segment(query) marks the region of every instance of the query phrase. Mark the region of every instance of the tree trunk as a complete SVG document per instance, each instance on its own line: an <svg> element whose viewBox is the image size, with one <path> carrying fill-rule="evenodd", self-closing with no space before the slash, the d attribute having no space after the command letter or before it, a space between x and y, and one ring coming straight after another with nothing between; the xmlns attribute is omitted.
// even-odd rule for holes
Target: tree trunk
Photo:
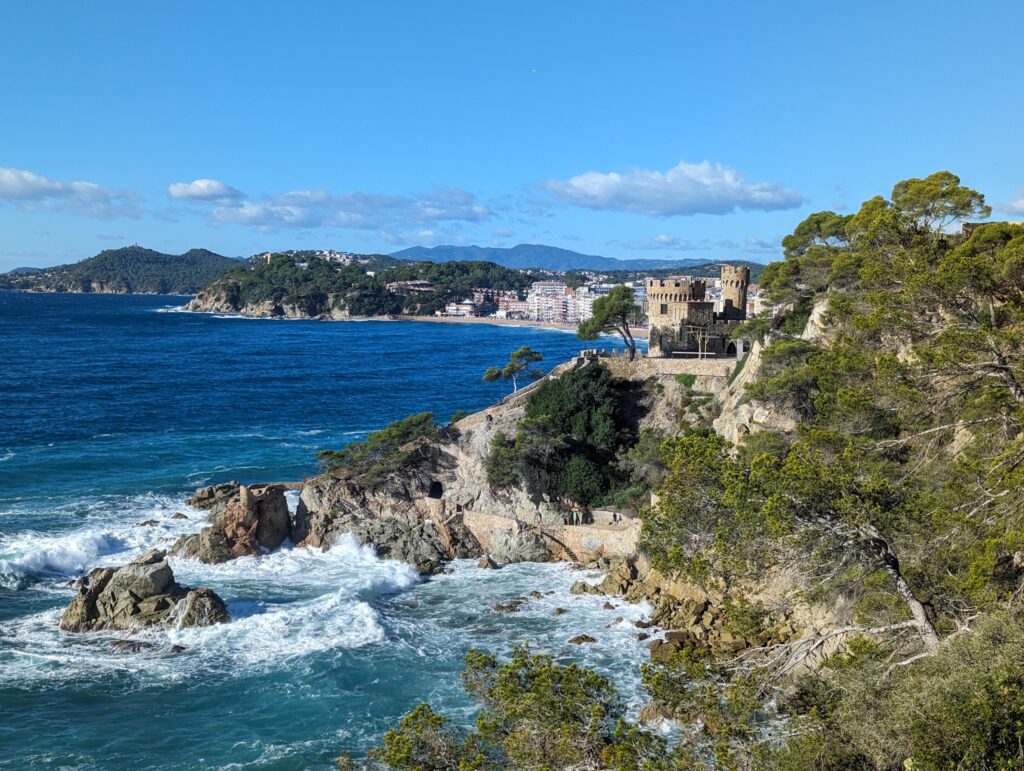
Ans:
<svg viewBox="0 0 1024 771"><path fill-rule="evenodd" d="M938 646L940 639L932 623L928 617L924 604L917 598L909 584L902 574L898 558L892 551L885 539L875 534L871 539L869 544L871 549L875 552L881 563L882 567L894 581L897 592L910 612L919 634L927 648L932 649Z"/></svg>
<svg viewBox="0 0 1024 771"><path fill-rule="evenodd" d="M629 359L631 362L635 360L636 344L629 330L628 320L619 330L629 353Z"/></svg>
<svg viewBox="0 0 1024 771"><path fill-rule="evenodd" d="M878 567L884 570L893 580L898 594L910 613L915 627L925 646L931 651L939 645L940 639L927 613L925 606L916 596L912 588L902 574L899 559L887 540L873 525L865 524L848 528L827 516L808 517L805 521L818 525L840 537L851 547L869 555Z"/></svg>

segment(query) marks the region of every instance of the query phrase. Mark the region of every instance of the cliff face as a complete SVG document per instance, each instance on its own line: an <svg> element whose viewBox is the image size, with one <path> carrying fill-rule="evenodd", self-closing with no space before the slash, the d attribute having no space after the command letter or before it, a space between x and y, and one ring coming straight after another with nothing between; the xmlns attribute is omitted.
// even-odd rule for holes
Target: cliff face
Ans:
<svg viewBox="0 0 1024 771"><path fill-rule="evenodd" d="M467 417L448 428L439 439L419 442L403 470L376 484L365 485L344 474L324 474L310 479L303 485L294 531L301 544L326 546L347 532L364 542L373 543L382 554L404 559L430 571L443 559L489 554L499 562L546 559L591 559L598 556L628 556L635 551L639 528L639 520L616 523L599 521L589 525L566 525L564 510L554 501L533 498L521 486L493 491L487 481L485 461L496 435L514 436L517 422L523 417L532 386L486 410ZM658 376L625 362L616 374L630 378L636 387L636 416L640 427L657 427L669 432L678 426L678 413L665 405L677 404L682 387L673 375ZM576 359L555 369L549 376L556 377L585 363Z"/></svg>
<svg viewBox="0 0 1024 771"><path fill-rule="evenodd" d="M555 543L532 529L535 524L562 525L562 516L546 501L534 501L522 490L514 488L497 496L488 486L484 462L495 433L512 434L525 409L525 396L520 396L453 424L440 439L421 441L402 470L382 482L366 486L344 475L324 474L308 480L302 489L294 534L303 545L326 546L348 532L361 541L374 544L382 555L402 559L417 565L423 572L431 572L444 559L481 556L499 530L509 530L509 536L499 536L504 563L538 555L546 560L561 555ZM532 526L511 527L518 521Z"/></svg>
<svg viewBox="0 0 1024 771"><path fill-rule="evenodd" d="M796 430L799 421L795 410L749 400L745 387L757 379L761 366L762 343L755 341L741 369L720 395L720 414L713 422L713 428L720 435L734 445L739 444L745 435L765 430L790 433Z"/></svg>
<svg viewBox="0 0 1024 771"><path fill-rule="evenodd" d="M201 291L185 306L186 310L197 312L233 314L262 318L287 318L335 320L346 319L351 317L347 308L339 307L339 300L343 300L343 295L327 294L325 307L330 308L329 312L311 312L300 304L268 299L252 302L241 301L237 282L227 281L219 281L209 286Z"/></svg>

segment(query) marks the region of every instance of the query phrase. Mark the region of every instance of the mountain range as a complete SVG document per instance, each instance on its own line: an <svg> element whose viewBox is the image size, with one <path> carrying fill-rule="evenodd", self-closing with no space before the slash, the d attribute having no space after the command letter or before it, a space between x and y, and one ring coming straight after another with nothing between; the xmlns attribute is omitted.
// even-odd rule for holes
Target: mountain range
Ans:
<svg viewBox="0 0 1024 771"><path fill-rule="evenodd" d="M408 260L440 262L463 261L489 261L505 267L523 269L531 268L558 271L588 270L604 272L619 271L636 271L674 269L689 269L719 264L721 260L693 258L681 259L630 259L622 260L601 256L584 254L561 248L539 244L521 244L510 248L446 245L431 247L415 246L392 253L393 257Z"/></svg>

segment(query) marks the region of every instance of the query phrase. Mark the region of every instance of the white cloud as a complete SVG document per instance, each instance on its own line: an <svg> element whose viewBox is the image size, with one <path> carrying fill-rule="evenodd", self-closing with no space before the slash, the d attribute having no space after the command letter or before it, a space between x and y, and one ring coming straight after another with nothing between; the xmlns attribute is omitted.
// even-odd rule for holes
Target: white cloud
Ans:
<svg viewBox="0 0 1024 771"><path fill-rule="evenodd" d="M185 200L194 205L208 205L210 220L216 224L239 224L255 227L262 231L282 229L312 229L326 227L385 230L392 233L426 228L435 223L479 222L495 216L490 206L478 203L472 193L454 188L443 188L418 196L397 196L357 192L335 194L323 189L295 190L254 199L217 180L197 180L191 183L175 183L168 188L172 197Z"/></svg>
<svg viewBox="0 0 1024 771"><path fill-rule="evenodd" d="M729 239L713 240L709 238L705 238L695 241L665 234L660 234L655 236L626 242L610 240L609 244L632 250L644 251L659 250L683 252L690 251L730 251L768 253L777 253L780 249L780 242L761 239L751 236L746 237L742 243Z"/></svg>
<svg viewBox="0 0 1024 771"><path fill-rule="evenodd" d="M644 250L695 251L709 248L711 244L710 240L706 239L696 242L664 234L660 234L653 237L620 243L624 247L631 250Z"/></svg>
<svg viewBox="0 0 1024 771"><path fill-rule="evenodd" d="M141 214L141 210L136 204L140 197L132 191L116 191L88 181L73 181L69 182L54 180L30 171L0 166L0 199L10 201L27 210L59 210L104 219L122 216L135 218Z"/></svg>
<svg viewBox="0 0 1024 771"><path fill-rule="evenodd" d="M1024 214L1024 190L1020 190L1018 198L1009 202L993 205L998 210L1010 214L1020 215Z"/></svg>
<svg viewBox="0 0 1024 771"><path fill-rule="evenodd" d="M706 161L694 165L682 161L667 171L637 169L621 174L617 172L587 172L565 180L552 180L547 183L546 188L564 203L596 209L622 211L661 217L701 214L725 214L738 210L759 210L764 211L793 208L801 204L801 197L797 192L774 183L751 182L735 170L723 165Z"/></svg>
<svg viewBox="0 0 1024 771"><path fill-rule="evenodd" d="M168 192L172 198L197 201L211 201L215 202L237 200L245 197L240 191L217 180L209 179L197 179L189 183L177 182L169 185Z"/></svg>
<svg viewBox="0 0 1024 771"><path fill-rule="evenodd" d="M745 239L744 246L744 250L762 253L781 253L781 238L773 241L749 236Z"/></svg>

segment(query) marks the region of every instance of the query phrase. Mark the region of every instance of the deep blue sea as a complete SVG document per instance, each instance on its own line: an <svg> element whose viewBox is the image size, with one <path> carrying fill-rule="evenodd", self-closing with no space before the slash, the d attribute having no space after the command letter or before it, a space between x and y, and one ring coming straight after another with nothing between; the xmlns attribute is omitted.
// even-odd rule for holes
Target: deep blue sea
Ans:
<svg viewBox="0 0 1024 771"><path fill-rule="evenodd" d="M369 549L345 542L326 552L285 547L276 553L215 566L172 558L176 578L186 585L211 587L228 600L232 622L206 629L150 632L155 649L135 654L114 654L110 644L124 633L68 634L56 629L58 615L74 594L69 582L94 566L121 564L150 546L163 546L202 526L202 516L184 504L194 487L220 481L297 481L316 471L315 451L336 448L407 414L428 410L444 422L455 410L479 410L507 393L505 385L481 383L481 372L524 344L542 352L549 367L566 359L582 346L571 333L485 325L255 320L177 312L179 297L55 295L0 292L0 767L96 769L327 768L342 749L364 752L403 714L424 699L468 722L473 712L458 683L462 656L470 646L502 653L524 640L563 659L580 661L612 677L635 710L643 703L638 668L647 655L630 622L643 614L637 605L605 610L603 597L572 597L567 589L581 575L564 565L520 565L490 572L460 561L451 573L423 582L404 564L380 560ZM535 589L555 590L513 614L493 612L493 604ZM596 646L570 646L567 639L584 631L598 638ZM186 646L185 653L170 653L172 643Z"/></svg>

